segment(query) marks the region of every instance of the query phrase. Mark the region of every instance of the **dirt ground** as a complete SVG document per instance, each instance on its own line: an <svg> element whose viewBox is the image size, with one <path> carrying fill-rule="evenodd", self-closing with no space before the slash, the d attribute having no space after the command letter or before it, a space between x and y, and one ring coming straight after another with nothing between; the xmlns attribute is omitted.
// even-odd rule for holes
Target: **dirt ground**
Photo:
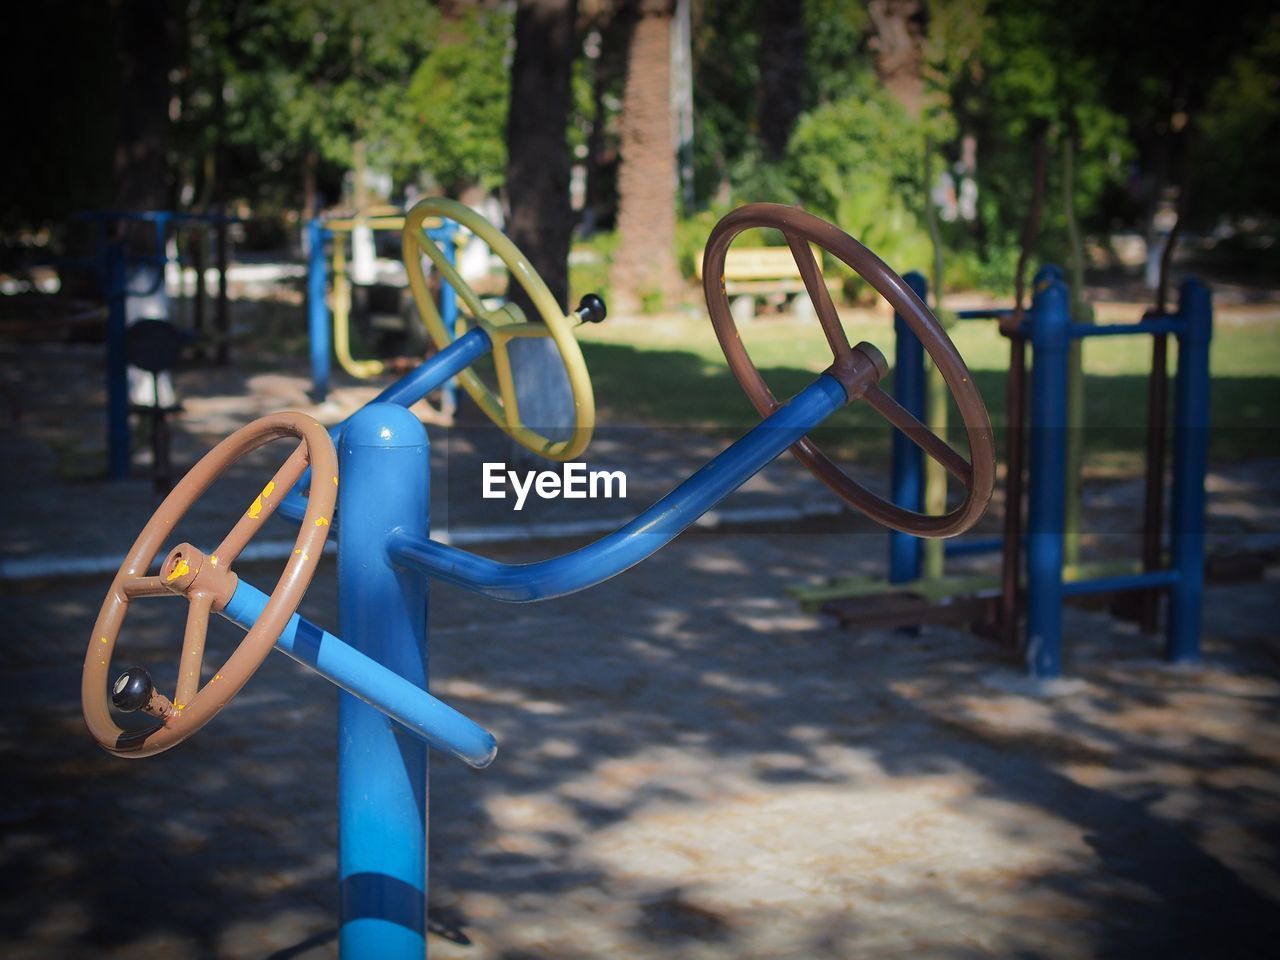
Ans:
<svg viewBox="0 0 1280 960"><path fill-rule="evenodd" d="M957 630L843 632L821 617L801 613L783 588L837 574L882 570L885 538L863 523L837 517L816 524L688 534L641 567L587 593L533 606L503 606L443 585L431 588L431 689L496 734L502 748L494 766L480 773L436 755L431 779L431 954L468 960L635 958L1088 957L1272 957L1280 923L1280 651L1275 577L1209 590L1202 666L1172 669L1159 661L1160 638L1141 636L1099 610L1066 611L1068 682L1045 690L1018 685L1017 656ZM310 958L336 955L335 688L275 654L226 712L190 742L158 758L129 763L101 752L86 735L77 702L81 658L109 573L0 580L0 738L5 774L0 799L0 955L16 958ZM4 427L5 559L125 547L154 504L145 479L110 485L67 477L47 439L48 412ZM1212 542L1219 547L1274 543L1280 524L1277 464L1256 462L1215 469L1210 484ZM167 670L177 655L180 610L157 600L130 613L120 656ZM231 385L180 443L189 452L281 400ZM330 629L338 623L333 564L326 561L302 612ZM1093 508L1131 515L1136 488L1119 482L1091 492ZM481 549L514 561L548 555L567 544L535 542ZM231 516L216 499L196 527L226 529ZM788 498L815 502L825 494L814 485L785 487ZM275 578L269 566L248 564L241 574L262 586ZM83 416L91 402L71 396L59 417ZM1109 549L1137 551L1132 536L1116 536ZM224 651L237 635L229 626L212 640Z"/></svg>

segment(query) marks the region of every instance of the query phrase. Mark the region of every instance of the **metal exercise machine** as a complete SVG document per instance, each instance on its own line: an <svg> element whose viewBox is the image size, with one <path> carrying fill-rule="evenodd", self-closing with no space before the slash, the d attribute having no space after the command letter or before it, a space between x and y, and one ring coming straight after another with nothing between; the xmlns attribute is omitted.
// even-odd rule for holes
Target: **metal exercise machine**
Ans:
<svg viewBox="0 0 1280 960"><path fill-rule="evenodd" d="M166 265L176 261L168 254L168 238L181 231L187 232L188 259L195 268L195 292L192 302L191 329L196 336L207 336L205 309L207 234L212 231L218 290L214 299L215 361L224 365L229 359L229 311L227 281L229 250L228 227L240 219L226 214L165 211L93 211L76 214L74 219L89 222L94 227L95 251L91 256L59 258L54 264L61 268L84 268L96 274L106 306L106 360L108 476L115 481L130 476L131 443L128 368L131 362L127 327L128 300L132 297L149 297L164 289ZM153 230L154 246L150 252L136 253L128 251L120 230L127 224L143 224ZM140 288L130 283L130 269L153 267L155 279Z"/></svg>
<svg viewBox="0 0 1280 960"><path fill-rule="evenodd" d="M1014 309L959 310L960 321L997 320L1007 335L1031 347L1032 362L1029 379L1018 343L1011 350L1005 512L1002 537L957 539L944 545L948 557L1001 552L1000 577L924 577L920 539L902 531L889 532L889 593L882 582L846 580L805 594L811 600L830 594L829 608L847 626L914 625L931 622L962 623L1021 649L1029 675L1045 680L1060 676L1062 667L1062 604L1071 597L1137 593L1167 596L1165 655L1171 662L1193 662L1199 658L1202 598L1205 575L1204 520L1210 401L1209 350L1212 334L1211 293L1195 278L1183 282L1176 312L1150 310L1137 323L1091 324L1073 322L1062 272L1050 264L1036 273L1032 306L1019 321ZM1156 343L1172 334L1179 344L1172 425L1167 422L1165 353L1156 346L1148 390L1146 470L1141 563L1088 565L1070 562L1065 549L1070 527L1070 439L1085 426L1072 420L1071 346L1091 337L1148 336ZM894 396L904 408L921 417L925 408L924 349L900 316L896 320ZM895 502L916 510L924 500L925 479L922 458L897 435L892 448L892 489ZM1165 478L1162 452L1170 432L1173 438L1170 511L1166 518L1162 507ZM924 298L924 277L910 272L905 280ZM1153 632L1159 620L1143 617L1143 627ZM1023 508L1024 473L1028 505Z"/></svg>
<svg viewBox="0 0 1280 960"><path fill-rule="evenodd" d="M419 309L442 350L340 426L336 450L328 430L301 413L277 413L245 426L217 445L178 485L148 522L115 576L89 640L82 678L82 707L90 732L103 748L122 757L145 757L176 746L214 717L246 682L274 646L343 688L338 713L340 946L346 958L422 958L426 948L426 824L427 744L480 769L493 761L497 747L491 734L427 692L427 581L443 580L499 601L528 602L562 596L599 584L646 559L784 451L792 449L841 499L892 528L923 536L949 537L967 530L985 511L994 481L994 444L985 405L964 362L927 306L878 257L839 229L795 208L759 203L734 211L716 225L704 255L704 289L712 322L732 370L764 420L635 519L589 545L554 558L527 564L503 563L430 539L428 437L421 423L404 408L455 375L491 418L521 444L565 461L585 449L595 424L592 388L572 327L590 317L563 311L517 248L478 215L451 201L427 200L410 211L404 227L404 252ZM722 285L725 254L736 235L756 226L781 229L799 266L833 356L833 364L795 397L780 402L770 392L739 339ZM961 410L969 446L967 461L879 388L888 366L874 345L849 343L809 245L816 244L863 276L899 311L936 363ZM810 430L854 400L867 402L947 469L965 488L964 502L944 516L926 516L881 499L853 481L806 437ZM296 444L294 451L216 546L176 545L153 567L176 523L221 473L242 456L279 437ZM112 654L131 602L163 596L185 596L189 609L173 697L163 696L140 666L113 676ZM552 440L521 420L506 352L513 338L550 337L566 365L577 411L571 437ZM430 216L450 217L475 232L506 262L539 314L529 319L513 304L488 311L421 226ZM232 567L250 539L276 511L300 522L294 550L270 595L236 576ZM339 637L296 615L330 532L338 536ZM468 331L452 341L421 274L420 250L456 291ZM217 613L247 632L235 651L211 676L201 667L209 614ZM471 366L491 354L499 383L491 390Z"/></svg>
<svg viewBox="0 0 1280 960"><path fill-rule="evenodd" d="M322 402L329 390L331 356L336 356L340 365L351 376L366 379L414 366L422 358L356 358L352 351L352 284L347 265L347 239L359 228L403 235L406 217L378 210L366 215L329 219L315 218L308 222L308 247L307 302L313 399ZM448 262L454 265L458 226L450 220L437 220L427 227L428 236L439 248ZM439 309L446 329L454 331L457 317L456 295L449 284L441 284ZM406 256L406 269L421 272L417 264L410 265Z"/></svg>

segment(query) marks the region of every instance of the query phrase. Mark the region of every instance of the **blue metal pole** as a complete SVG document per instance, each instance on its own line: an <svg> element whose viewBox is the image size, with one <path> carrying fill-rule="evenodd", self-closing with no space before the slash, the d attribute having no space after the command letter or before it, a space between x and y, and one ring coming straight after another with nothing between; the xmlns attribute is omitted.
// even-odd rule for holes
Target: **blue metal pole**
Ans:
<svg viewBox="0 0 1280 960"><path fill-rule="evenodd" d="M1027 636L1024 654L1030 676L1041 679L1057 678L1061 673L1064 525L1065 517L1068 366L1070 313L1067 287L1061 280L1053 279L1038 288L1030 315L1033 360L1031 381L1028 521L1026 542L1027 584Z"/></svg>
<svg viewBox="0 0 1280 960"><path fill-rule="evenodd" d="M1033 276L1033 296L1041 292L1050 285L1057 282L1065 283L1065 273L1059 265L1051 263L1047 263L1039 267Z"/></svg>
<svg viewBox="0 0 1280 960"><path fill-rule="evenodd" d="M446 220L441 227L427 231L429 238L436 242L445 256L448 263L456 267L456 247L455 238L458 227L451 221ZM456 329L457 311L457 293L448 283L441 285L440 302L441 318L446 329L452 337Z"/></svg>
<svg viewBox="0 0 1280 960"><path fill-rule="evenodd" d="M126 263L122 241L114 240L107 243L103 251L106 293L108 307L106 337L107 422L109 477L115 481L129 477L131 458L130 448L131 443L128 413L128 388L124 341L126 329L127 293Z"/></svg>
<svg viewBox="0 0 1280 960"><path fill-rule="evenodd" d="M848 401L843 387L831 376L823 375L637 517L614 532L568 554L535 563L510 564L473 554L410 532L404 524L388 540L391 557L428 575L495 599L511 602L529 602L554 598L594 586L626 570L650 556Z"/></svg>
<svg viewBox="0 0 1280 960"><path fill-rule="evenodd" d="M446 219L441 226L427 231L429 238L438 244L448 263L456 267L456 237L458 229L457 223ZM440 311L443 324L450 337L456 336L458 310L457 305L457 293L449 283L442 283L440 291ZM457 404L456 395L457 387L455 378L451 377L441 386L445 410L455 410Z"/></svg>
<svg viewBox="0 0 1280 960"><path fill-rule="evenodd" d="M1175 435L1172 465L1171 530L1172 562L1179 575L1170 592L1165 658L1178 664L1199 661L1204 576L1205 488L1210 430L1210 347L1212 336L1212 301L1209 289L1192 277L1181 285L1179 314L1184 324L1178 336L1179 349L1175 389Z"/></svg>
<svg viewBox="0 0 1280 960"><path fill-rule="evenodd" d="M893 394L898 403L919 420L924 421L925 387L924 350L921 342L902 317L894 311L895 349ZM899 506L917 512L923 509L924 487L924 468L923 451L902 432L895 429L892 435L892 501ZM889 533L889 582L897 584L917 580L922 573L923 542L920 538L891 529ZM927 302L927 281L921 273L912 270L902 278L923 302Z"/></svg>
<svg viewBox="0 0 1280 960"><path fill-rule="evenodd" d="M424 361L416 368L382 391L372 402L384 402L409 407L477 360L492 350L492 344L487 334L480 327L472 329L445 348Z"/></svg>
<svg viewBox="0 0 1280 960"><path fill-rule="evenodd" d="M345 960L421 960L426 950L428 761L424 743L398 733L390 720L375 708L344 692L339 695L338 742L340 951ZM429 457L426 431L416 417L401 406L374 403L352 415L340 442L339 514L348 519L338 544L340 630L348 643L424 690L427 686L426 614L427 579L393 564L387 556L387 539L394 529L425 539L428 528Z"/></svg>
<svg viewBox="0 0 1280 960"><path fill-rule="evenodd" d="M492 349L492 344L487 334L481 328L473 328L448 347L426 360L417 368L386 388L371 403L392 403L406 407L412 405ZM297 522L301 521L305 513L306 502L302 495L309 482L309 467L278 506L277 516ZM329 427L329 434L338 442L345 422ZM337 515L335 511L333 534L337 532Z"/></svg>
<svg viewBox="0 0 1280 960"><path fill-rule="evenodd" d="M330 373L331 338L329 316L326 300L328 281L325 243L327 232L319 218L308 221L308 247L307 303L312 381L312 399L317 402L324 401L329 389Z"/></svg>

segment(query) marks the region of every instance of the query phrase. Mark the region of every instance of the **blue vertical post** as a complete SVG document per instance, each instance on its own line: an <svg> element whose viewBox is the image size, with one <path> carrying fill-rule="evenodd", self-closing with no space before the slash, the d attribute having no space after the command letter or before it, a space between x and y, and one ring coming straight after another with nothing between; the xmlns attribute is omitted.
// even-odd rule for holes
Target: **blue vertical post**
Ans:
<svg viewBox="0 0 1280 960"><path fill-rule="evenodd" d="M1179 313L1183 328L1178 335L1179 348L1174 401L1175 436L1172 465L1171 530L1172 562L1179 576L1170 593L1165 658L1178 664L1199 661L1205 552L1205 487L1210 429L1210 347L1212 336L1212 304L1210 291L1199 281L1190 277L1181 286Z"/></svg>
<svg viewBox="0 0 1280 960"><path fill-rule="evenodd" d="M131 443L128 413L128 382L124 343L127 321L127 287L125 254L122 240L107 241L103 249L106 296L107 303L106 352L108 469L111 480L125 479L130 475Z"/></svg>
<svg viewBox="0 0 1280 960"><path fill-rule="evenodd" d="M1051 263L1047 263L1038 268L1033 277L1032 291L1033 296L1046 288L1051 284L1057 282L1065 282L1065 273L1059 265Z"/></svg>
<svg viewBox="0 0 1280 960"><path fill-rule="evenodd" d="M328 394L330 376L331 336L329 313L326 300L328 282L325 240L327 233L320 218L314 218L308 222L308 254L307 301L312 388L312 400L322 402Z"/></svg>
<svg viewBox="0 0 1280 960"><path fill-rule="evenodd" d="M338 755L340 950L345 960L422 960L426 952L428 763L425 745L368 704L344 692L339 694ZM343 518L338 557L341 633L348 643L425 690L427 685L426 619L428 586L422 575L392 565L386 550L388 535L395 529L425 538L428 532L428 442L424 426L405 407L375 402L353 415L341 436L338 514Z"/></svg>
<svg viewBox="0 0 1280 960"><path fill-rule="evenodd" d="M1025 659L1030 676L1041 679L1055 678L1061 675L1062 617L1063 591L1062 583L1067 419L1068 365L1070 316L1068 290L1062 281L1053 279L1036 292L1029 318L1033 360L1031 377L1028 516L1026 550L1026 592L1027 598Z"/></svg>
<svg viewBox="0 0 1280 960"><path fill-rule="evenodd" d="M443 323L451 338L456 337L457 321L457 293L449 283L442 283L440 293L440 309ZM458 227L453 221L445 220L440 230L441 238L440 246L448 262L456 267L456 248L455 239ZM456 378L450 378L442 387L444 406L447 410L456 410Z"/></svg>
<svg viewBox="0 0 1280 960"><path fill-rule="evenodd" d="M919 420L924 420L925 385L924 348L903 317L894 311L895 349L893 394L898 403ZM924 474L923 451L902 432L895 430L892 435L892 499L895 504L906 509L918 511L923 510ZM922 539L892 529L889 534L889 583L904 583L919 579L922 571ZM922 300L927 302L927 281L921 273L912 270L902 278Z"/></svg>

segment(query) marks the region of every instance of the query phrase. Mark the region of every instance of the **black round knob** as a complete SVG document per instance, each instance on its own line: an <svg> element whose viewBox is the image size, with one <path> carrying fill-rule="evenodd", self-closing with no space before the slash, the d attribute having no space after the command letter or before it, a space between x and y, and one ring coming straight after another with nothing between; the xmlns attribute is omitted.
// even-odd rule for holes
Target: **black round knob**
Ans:
<svg viewBox="0 0 1280 960"><path fill-rule="evenodd" d="M598 295L593 293L588 293L581 298L578 306L574 311L581 321L587 323L599 323L605 320L607 313L607 307L604 300Z"/></svg>
<svg viewBox="0 0 1280 960"><path fill-rule="evenodd" d="M112 701L115 707L123 711L130 712L140 710L149 703L154 692L154 686L148 671L140 667L133 667L123 673L117 678L112 687Z"/></svg>

